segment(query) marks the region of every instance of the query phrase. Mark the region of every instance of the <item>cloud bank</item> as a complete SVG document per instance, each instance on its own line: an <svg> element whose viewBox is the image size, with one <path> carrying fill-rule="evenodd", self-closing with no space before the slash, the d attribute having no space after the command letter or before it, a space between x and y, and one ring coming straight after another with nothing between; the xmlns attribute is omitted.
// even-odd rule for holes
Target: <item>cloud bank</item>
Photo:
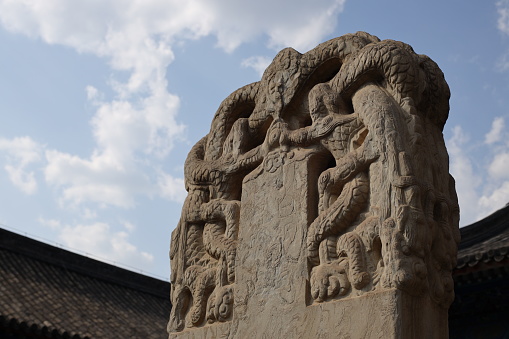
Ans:
<svg viewBox="0 0 509 339"><path fill-rule="evenodd" d="M505 125L505 119L501 117L494 117L490 131L485 136L483 145L472 145L468 137L460 126L454 126L453 131L453 136L446 142L450 156L450 171L455 178L462 219L461 224L466 225L480 219L505 206L509 201L509 173L508 169L509 159L509 132ZM477 153L486 154L485 158L475 157Z"/></svg>
<svg viewBox="0 0 509 339"><path fill-rule="evenodd" d="M163 164L177 141L183 139L186 127L178 119L180 100L177 95L168 91L167 68L176 59L172 47L180 42L208 36L216 37L218 47L228 53L234 51L239 45L259 39L265 39L267 46L277 50L290 45L303 53L313 47L336 27L338 14L343 10L344 0L290 1L256 1L247 2L196 0L185 1L171 0L115 0L72 2L64 0L30 1L0 0L0 23L9 31L41 40L46 43L70 47L77 52L94 55L107 61L114 75L109 84L114 93L113 97L107 99L92 83L85 88L86 96L97 110L89 123L95 144L91 155L84 157L60 151L58 147L39 145L28 136L0 141L0 150L7 154L6 170L12 183L26 194L34 194L38 186L36 172L28 169L30 164L37 162L43 165L42 179L57 193L59 206L81 209L81 215L97 216L97 211L88 209L91 205L101 209L114 208L128 209L135 208L139 196L158 198L181 202L185 195L182 179L165 172ZM92 223L76 222L72 225L57 227L61 239L66 245L82 249L91 248L106 256L121 260L132 260L133 253L148 260L147 256L128 241L129 229L114 231L108 223L96 221ZM271 60L258 56L245 61L246 67L253 67L259 72ZM116 71L128 75L127 79L115 78Z"/></svg>
<svg viewBox="0 0 509 339"><path fill-rule="evenodd" d="M88 201L122 207L133 207L136 194L159 194L170 199L183 196L176 192L168 192L168 185L162 193L157 191L159 175L145 175L148 166L140 167L140 159L149 159L154 168L171 150L176 140L183 137L184 126L178 122L179 97L167 91L166 70L175 57L171 47L177 42L212 35L216 36L218 46L229 53L240 45L266 35L268 45L276 49L288 46L303 50L313 47L336 26L338 13L342 11L344 1L324 1L310 2L280 1L275 3L267 1L242 3L227 1L109 1L72 3L64 0L32 1L0 1L0 22L10 31L41 39L46 43L68 46L81 53L90 53L106 59L114 71L128 71L130 77L124 82L113 79L111 85L116 95L109 101L99 101L100 93L92 84L86 88L87 96L98 108L90 124L97 147L87 159L50 149L46 153L45 179L48 183L61 190L62 200L77 204ZM257 57L244 63L260 72L270 61L265 58ZM27 192L35 190L34 180L30 176L18 179L19 185L23 182Z"/></svg>
<svg viewBox="0 0 509 339"><path fill-rule="evenodd" d="M14 185L26 194L31 195L37 191L37 184L34 170L29 170L30 165L40 161L42 148L33 140L27 136L9 139L0 138L0 151L4 152L6 159L6 163L4 168L7 173L9 178Z"/></svg>

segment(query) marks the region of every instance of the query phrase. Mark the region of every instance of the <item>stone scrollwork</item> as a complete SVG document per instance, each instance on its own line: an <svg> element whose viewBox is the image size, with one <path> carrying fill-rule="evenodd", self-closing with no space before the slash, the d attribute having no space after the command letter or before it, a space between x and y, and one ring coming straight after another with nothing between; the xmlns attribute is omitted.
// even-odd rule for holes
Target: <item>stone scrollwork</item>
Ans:
<svg viewBox="0 0 509 339"><path fill-rule="evenodd" d="M192 148L185 163L185 180L188 193L179 223L172 235L170 252L171 264L171 300L173 305L168 326L169 333L229 320L234 316L237 249L244 179L261 171L274 172L301 152L313 152L318 160L310 163L310 216L305 241L308 270L308 300L313 304L390 288L400 289L412 295L429 294L434 302L447 309L454 297L451 271L454 266L459 235L459 210L453 179L448 172L448 159L442 132L448 113L449 89L438 66L426 56L416 54L410 46L396 41L379 39L363 31L329 40L303 55L288 47L279 53L258 82L240 88L225 99L216 112L209 133Z"/></svg>

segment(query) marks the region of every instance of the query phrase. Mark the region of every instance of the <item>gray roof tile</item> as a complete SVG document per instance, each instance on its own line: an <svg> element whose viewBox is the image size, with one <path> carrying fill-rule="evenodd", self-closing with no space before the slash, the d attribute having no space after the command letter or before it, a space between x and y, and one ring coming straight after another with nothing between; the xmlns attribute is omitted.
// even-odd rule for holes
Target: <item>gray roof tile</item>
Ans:
<svg viewBox="0 0 509 339"><path fill-rule="evenodd" d="M88 258L0 229L0 328L5 327L28 333L37 332L40 338L87 338L166 338L166 324L171 307L169 299L169 283L116 267Z"/></svg>

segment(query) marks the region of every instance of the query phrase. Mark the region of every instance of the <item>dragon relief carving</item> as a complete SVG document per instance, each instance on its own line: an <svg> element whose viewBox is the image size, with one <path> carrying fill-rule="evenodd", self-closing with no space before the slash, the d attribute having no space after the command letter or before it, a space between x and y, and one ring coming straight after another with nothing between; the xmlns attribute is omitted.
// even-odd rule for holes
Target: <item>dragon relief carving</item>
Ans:
<svg viewBox="0 0 509 339"><path fill-rule="evenodd" d="M327 165L316 163L317 175L311 188L316 217L308 225L306 249L309 272L309 294L314 303L363 294L376 289L399 288L413 295L428 293L437 304L447 308L454 298L451 271L454 266L459 235L459 212L453 179L448 172L448 158L441 132L448 115L449 89L438 66L426 56L416 54L410 46L396 41L379 39L362 31L333 39L304 54L288 48L279 53L259 81L241 88L226 98L216 112L209 133L192 148L185 163L185 180L188 193L179 223L172 235L170 252L171 264L171 300L173 305L168 326L169 333L210 323L228 321L232 317L235 288L235 264L243 179L256 169L263 170L263 161L287 152L312 151L328 161Z"/></svg>

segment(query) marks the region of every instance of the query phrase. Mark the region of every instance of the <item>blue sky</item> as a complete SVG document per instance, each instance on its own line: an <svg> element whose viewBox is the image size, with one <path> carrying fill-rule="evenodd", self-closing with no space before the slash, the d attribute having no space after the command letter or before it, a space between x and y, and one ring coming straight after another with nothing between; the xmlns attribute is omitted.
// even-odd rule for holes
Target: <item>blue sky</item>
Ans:
<svg viewBox="0 0 509 339"><path fill-rule="evenodd" d="M263 69L281 48L290 46L303 53L325 40L361 30L385 39L399 40L410 44L417 53L429 55L441 67L452 91L450 116L443 132L450 155L451 172L456 179L461 211L461 225L467 225L504 206L509 200L509 1L414 1L335 0L304 1L112 0L76 2L67 0L23 1L0 0L0 204L0 222L4 227L112 262L126 265L167 279L169 274L168 254L170 234L178 221L185 192L183 185L183 162L192 145L208 132L212 117L221 101L235 89L260 79Z"/></svg>

